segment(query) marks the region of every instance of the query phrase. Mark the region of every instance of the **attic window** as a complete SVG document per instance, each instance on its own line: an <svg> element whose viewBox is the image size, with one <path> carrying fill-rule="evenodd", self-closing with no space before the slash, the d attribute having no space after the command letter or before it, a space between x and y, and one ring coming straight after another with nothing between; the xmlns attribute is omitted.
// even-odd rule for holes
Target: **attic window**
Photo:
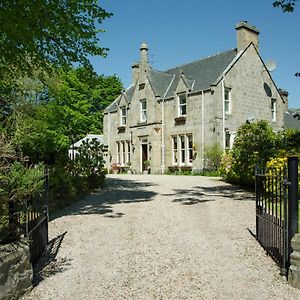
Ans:
<svg viewBox="0 0 300 300"><path fill-rule="evenodd" d="M139 90L143 90L145 86L145 83L141 83L140 85L139 83Z"/></svg>
<svg viewBox="0 0 300 300"><path fill-rule="evenodd" d="M126 126L126 121L127 117L126 119L127 116L126 111L126 107L124 106L120 108L120 125L122 126Z"/></svg>
<svg viewBox="0 0 300 300"><path fill-rule="evenodd" d="M178 94L178 116L185 116L186 114L186 94L185 92L183 93Z"/></svg>

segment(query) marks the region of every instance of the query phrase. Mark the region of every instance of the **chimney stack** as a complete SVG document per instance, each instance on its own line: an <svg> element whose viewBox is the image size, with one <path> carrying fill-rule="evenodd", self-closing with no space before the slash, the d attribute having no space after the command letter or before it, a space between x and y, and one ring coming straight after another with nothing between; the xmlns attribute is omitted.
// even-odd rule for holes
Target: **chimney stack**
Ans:
<svg viewBox="0 0 300 300"><path fill-rule="evenodd" d="M237 33L237 48L238 52L242 51L247 48L247 47L252 41L258 52L259 50L259 40L258 35L259 37L259 31L256 27L251 25L246 22L248 21L242 21L237 24L235 28Z"/></svg>
<svg viewBox="0 0 300 300"><path fill-rule="evenodd" d="M148 57L148 46L145 42L141 44L140 49L141 58L140 63L140 68L142 73L148 70L149 70Z"/></svg>
<svg viewBox="0 0 300 300"><path fill-rule="evenodd" d="M139 73L139 64L140 63L136 62L132 64L132 82L135 83L138 81Z"/></svg>

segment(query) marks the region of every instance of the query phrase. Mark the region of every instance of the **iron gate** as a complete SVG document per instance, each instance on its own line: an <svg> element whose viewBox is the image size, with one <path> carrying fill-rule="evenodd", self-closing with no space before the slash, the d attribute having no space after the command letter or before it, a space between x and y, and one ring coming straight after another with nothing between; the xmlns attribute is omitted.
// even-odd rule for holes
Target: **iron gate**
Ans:
<svg viewBox="0 0 300 300"><path fill-rule="evenodd" d="M293 236L298 230L298 157L290 157L288 160L288 166L285 166L281 169L257 169L255 178L256 198L256 237L258 241L271 257L274 259L281 269L282 274L286 275L289 267L289 258L291 251L291 240Z"/></svg>
<svg viewBox="0 0 300 300"><path fill-rule="evenodd" d="M31 201L27 203L26 224L26 229L25 233L30 243L30 258L32 265L35 265L38 260L46 249L48 242L48 224L49 220L48 203L48 191L49 187L48 178L48 171L46 169L44 179L44 188L42 192L37 198L31 199Z"/></svg>

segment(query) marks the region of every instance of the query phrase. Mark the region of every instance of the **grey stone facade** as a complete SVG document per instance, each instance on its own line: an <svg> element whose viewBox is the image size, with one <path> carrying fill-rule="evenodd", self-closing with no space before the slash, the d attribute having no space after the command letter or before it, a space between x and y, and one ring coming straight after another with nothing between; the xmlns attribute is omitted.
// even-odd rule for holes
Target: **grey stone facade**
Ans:
<svg viewBox="0 0 300 300"><path fill-rule="evenodd" d="M288 93L278 89L258 52L258 30L244 21L236 25L237 34L237 48L162 72L154 70L149 66L147 55L148 47L145 42L140 46L141 56L140 62L132 64L132 75L133 81L130 87L126 90L104 111L104 140L109 150L108 167L115 163L125 166L130 161L131 169L136 172L142 172L146 167L144 161L149 160L152 173L163 173L170 167L187 167L196 170L202 169L205 147L217 142L224 150L231 146L238 127L247 121L266 119L276 131L284 128L284 115L288 108Z"/></svg>
<svg viewBox="0 0 300 300"><path fill-rule="evenodd" d="M0 246L0 300L6 300L17 299L28 290L32 288L32 282L33 270L30 261L29 243L22 241L20 242L14 243Z"/></svg>

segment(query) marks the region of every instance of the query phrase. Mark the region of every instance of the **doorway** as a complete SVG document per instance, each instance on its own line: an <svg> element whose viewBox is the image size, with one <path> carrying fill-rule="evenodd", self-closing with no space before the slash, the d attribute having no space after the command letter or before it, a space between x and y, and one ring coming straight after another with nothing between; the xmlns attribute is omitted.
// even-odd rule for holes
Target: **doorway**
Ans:
<svg viewBox="0 0 300 300"><path fill-rule="evenodd" d="M140 140L141 146L141 157L140 155L141 161L140 163L141 167L141 172L147 170L148 166L149 165L145 164L145 161L148 161L149 159L148 139L147 138L143 138Z"/></svg>

